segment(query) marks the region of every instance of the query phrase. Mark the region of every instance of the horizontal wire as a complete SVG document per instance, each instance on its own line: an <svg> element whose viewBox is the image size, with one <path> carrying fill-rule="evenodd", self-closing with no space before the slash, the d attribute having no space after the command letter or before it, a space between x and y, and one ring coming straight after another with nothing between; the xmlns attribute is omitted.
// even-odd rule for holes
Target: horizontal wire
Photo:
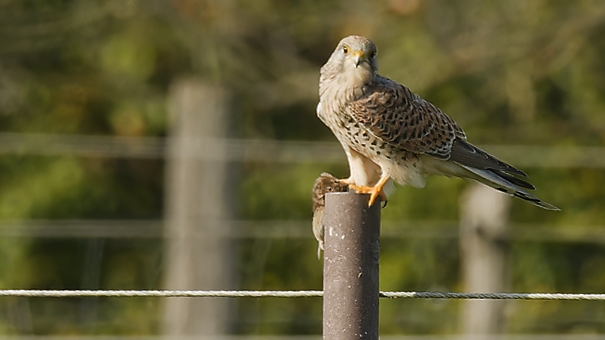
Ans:
<svg viewBox="0 0 605 340"><path fill-rule="evenodd" d="M248 161L286 163L325 162L333 163L345 161L344 153L337 142L319 142L249 139L181 138L141 137L128 137L88 135L34 134L0 132L0 154L20 154L58 156L107 157L141 159L158 159L181 157L212 161ZM558 146L554 147L502 145L481 145L484 149L520 167L565 168L605 168L605 147Z"/></svg>
<svg viewBox="0 0 605 340"><path fill-rule="evenodd" d="M562 293L467 293L445 292L380 292L380 297L391 298L404 298L427 299L477 299L500 300L578 300L605 301L605 294L584 294Z"/></svg>
<svg viewBox="0 0 605 340"><path fill-rule="evenodd" d="M160 219L140 220L35 220L0 220L0 237L34 237L57 238L171 238L163 227L169 222ZM215 223L220 224L221 228L212 228L221 231L221 237L237 239L276 239L311 238L310 228L311 220L225 220L206 221L198 226L197 231L187 236L191 238L205 237L205 227ZM513 223L508 238L512 241L588 243L595 244L605 244L605 225L571 225L559 226L552 224L523 223L517 224ZM406 238L439 239L455 239L459 237L458 220L401 220L395 221L385 220L380 237L395 239Z"/></svg>
<svg viewBox="0 0 605 340"><path fill-rule="evenodd" d="M279 297L284 298L307 297L323 297L323 291L244 291L222 290L0 290L0 297L4 296L21 297L229 297L233 298L242 297Z"/></svg>
<svg viewBox="0 0 605 340"><path fill-rule="evenodd" d="M279 298L323 297L323 291L316 290L286 291L251 291L243 290L239 291L233 290L0 290L0 297L208 297L241 298L245 297L258 298L274 297ZM380 292L379 296L385 298L439 299L478 299L501 300L546 300L605 301L605 294L544 293L467 293L445 292Z"/></svg>
<svg viewBox="0 0 605 340"><path fill-rule="evenodd" d="M105 157L141 159L188 158L209 161L247 161L289 163L314 162L340 162L346 160L341 148L336 142L318 142L236 139L200 138L123 137L86 135L32 134L6 133L0 133L0 154L19 154L57 156Z"/></svg>

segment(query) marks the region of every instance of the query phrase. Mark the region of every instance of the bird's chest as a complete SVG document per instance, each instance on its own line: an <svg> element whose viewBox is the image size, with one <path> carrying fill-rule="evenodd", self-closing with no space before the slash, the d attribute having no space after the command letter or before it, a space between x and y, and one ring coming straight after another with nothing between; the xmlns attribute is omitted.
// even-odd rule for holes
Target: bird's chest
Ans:
<svg viewBox="0 0 605 340"><path fill-rule="evenodd" d="M336 137L345 148L349 148L372 160L374 163L379 164L390 161L393 157L394 152L393 147L383 140L376 136L363 125L358 122L352 117L346 113L345 109L337 109L333 110L326 110L323 116L319 118L330 128Z"/></svg>

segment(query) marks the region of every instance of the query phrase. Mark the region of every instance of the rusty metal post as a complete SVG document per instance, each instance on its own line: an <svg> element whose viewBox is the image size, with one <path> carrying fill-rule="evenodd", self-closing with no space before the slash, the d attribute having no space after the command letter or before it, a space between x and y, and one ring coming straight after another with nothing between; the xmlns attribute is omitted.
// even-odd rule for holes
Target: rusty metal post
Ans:
<svg viewBox="0 0 605 340"><path fill-rule="evenodd" d="M370 207L366 206L370 195L362 195L354 193L326 193L324 217L325 233L324 237L325 245L324 256L323 339L334 340L366 339L378 340L379 272L380 201Z"/></svg>

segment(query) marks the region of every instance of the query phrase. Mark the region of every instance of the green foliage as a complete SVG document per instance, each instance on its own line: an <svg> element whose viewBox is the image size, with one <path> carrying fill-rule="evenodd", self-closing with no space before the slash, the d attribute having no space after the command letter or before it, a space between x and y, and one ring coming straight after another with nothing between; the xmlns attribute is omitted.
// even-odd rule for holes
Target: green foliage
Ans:
<svg viewBox="0 0 605 340"><path fill-rule="evenodd" d="M358 0L294 1L273 0L255 1L102 1L82 0L42 1L4 0L0 6L0 132L121 136L165 136L168 130L167 95L171 83L183 76L194 76L229 89L238 97L238 138L334 141L329 131L315 117L318 71L339 39L348 34L365 34L378 44L381 73L407 85L456 119L475 144L567 146L602 146L605 141L605 3L601 1L447 1L394 0L371 2ZM1 154L0 159L0 218L7 222L35 219L160 219L163 215L163 161ZM315 178L325 170L339 177L347 177L346 164L297 164L243 163L238 198L240 220L309 220L305 238L249 238L240 242L239 287L247 289L320 289L322 263L316 259L316 245L310 230L310 189ZM6 237L0 240L0 288L162 288L162 240L104 240L97 246L85 239L50 239ZM148 334L158 332L161 321L160 302L152 299L4 299L0 299L0 334ZM589 243L517 242L512 246L512 291L603 292L605 255L601 239ZM546 212L519 201L513 202L512 222L551 225L558 230L569 230L578 224L596 232L602 229L605 180L602 169L593 168L526 169L543 198L563 208L561 213ZM442 238L383 238L380 284L384 290L460 290L458 241L445 232ZM260 334L318 334L321 330L321 301L317 299L251 299L238 302L234 332ZM508 305L508 331L516 333L605 332L602 305L586 302L515 302ZM423 190L398 187L383 212L386 234L395 230L397 221L422 222L458 220L458 200L467 183L457 179L431 178ZM460 301L381 301L381 334L441 334L457 332ZM100 246L103 263L90 265L85 254Z"/></svg>

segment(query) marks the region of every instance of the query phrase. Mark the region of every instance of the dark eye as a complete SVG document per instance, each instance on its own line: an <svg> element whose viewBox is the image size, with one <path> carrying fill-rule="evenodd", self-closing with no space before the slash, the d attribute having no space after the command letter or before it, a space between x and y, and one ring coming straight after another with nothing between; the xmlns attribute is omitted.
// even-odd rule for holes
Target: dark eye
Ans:
<svg viewBox="0 0 605 340"><path fill-rule="evenodd" d="M347 54L349 52L349 48L346 46L345 45L342 49L343 53Z"/></svg>
<svg viewBox="0 0 605 340"><path fill-rule="evenodd" d="M376 51L372 51L370 55L370 59L371 57L372 59L376 57Z"/></svg>

